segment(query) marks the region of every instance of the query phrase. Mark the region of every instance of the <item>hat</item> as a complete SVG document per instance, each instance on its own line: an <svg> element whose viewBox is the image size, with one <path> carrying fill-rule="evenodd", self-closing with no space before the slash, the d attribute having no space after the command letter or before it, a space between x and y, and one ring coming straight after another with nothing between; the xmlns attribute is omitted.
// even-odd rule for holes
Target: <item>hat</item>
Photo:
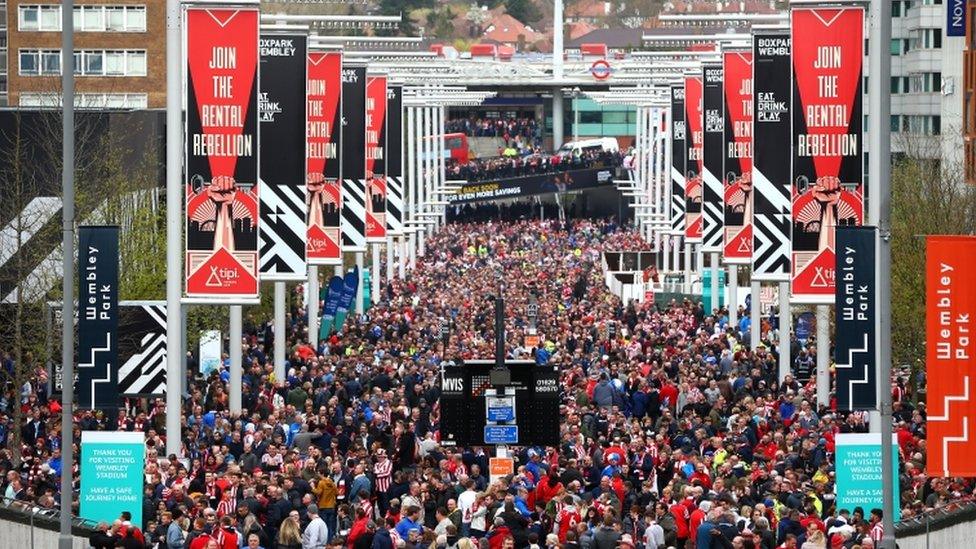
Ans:
<svg viewBox="0 0 976 549"><path fill-rule="evenodd" d="M307 513L312 514L318 514L319 510L316 504L309 504L307 507Z"/></svg>

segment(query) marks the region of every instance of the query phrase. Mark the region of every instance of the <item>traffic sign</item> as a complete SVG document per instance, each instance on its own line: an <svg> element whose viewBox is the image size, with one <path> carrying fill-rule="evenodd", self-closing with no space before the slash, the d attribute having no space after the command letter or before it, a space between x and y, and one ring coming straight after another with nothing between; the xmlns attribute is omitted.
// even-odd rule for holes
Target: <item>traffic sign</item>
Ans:
<svg viewBox="0 0 976 549"><path fill-rule="evenodd" d="M604 59L599 59L592 64L590 68L591 75L598 80L605 80L609 78L611 73L611 65Z"/></svg>
<svg viewBox="0 0 976 549"><path fill-rule="evenodd" d="M484 438L485 444L517 444L518 440L518 425L486 425L484 428Z"/></svg>
<svg viewBox="0 0 976 549"><path fill-rule="evenodd" d="M515 400L514 396L492 397L488 396L486 406L486 418L488 422L509 422L515 420Z"/></svg>

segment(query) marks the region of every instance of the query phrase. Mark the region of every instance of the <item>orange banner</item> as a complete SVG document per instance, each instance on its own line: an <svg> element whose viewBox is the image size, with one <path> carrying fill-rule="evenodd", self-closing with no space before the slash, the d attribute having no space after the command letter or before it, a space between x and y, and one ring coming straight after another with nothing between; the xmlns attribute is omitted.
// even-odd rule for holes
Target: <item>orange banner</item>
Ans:
<svg viewBox="0 0 976 549"><path fill-rule="evenodd" d="M976 267L976 237L962 236L929 236L927 241L926 276L927 342L927 474L939 477L971 477L976 476L976 432L976 401L970 396L976 381L976 348L972 324L976 317L976 285L971 282Z"/></svg>

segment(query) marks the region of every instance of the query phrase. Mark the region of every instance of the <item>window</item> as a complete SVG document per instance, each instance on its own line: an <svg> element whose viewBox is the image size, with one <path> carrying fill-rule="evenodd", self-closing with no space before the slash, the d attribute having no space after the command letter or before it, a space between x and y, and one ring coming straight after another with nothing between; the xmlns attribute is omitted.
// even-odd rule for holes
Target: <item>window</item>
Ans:
<svg viewBox="0 0 976 549"><path fill-rule="evenodd" d="M105 75L110 76L120 76L125 74L125 51L104 51L105 59Z"/></svg>
<svg viewBox="0 0 976 549"><path fill-rule="evenodd" d="M104 55L100 52L85 52L84 74L103 74L104 68Z"/></svg>
<svg viewBox="0 0 976 549"><path fill-rule="evenodd" d="M147 55L145 50L77 50L74 55L74 73L79 76L127 76L134 77L147 76ZM60 75L60 50L20 50L20 75Z"/></svg>
<svg viewBox="0 0 976 549"><path fill-rule="evenodd" d="M134 93L111 93L107 94L95 93L81 93L75 95L75 107L82 109L142 109L147 108L148 98L146 94ZM61 99L58 94L50 93L25 93L19 95L19 105L23 107L36 107L57 108L61 107Z"/></svg>
<svg viewBox="0 0 976 549"><path fill-rule="evenodd" d="M603 112L599 111L583 111L579 113L579 122L582 124L599 124L603 123Z"/></svg>
<svg viewBox="0 0 976 549"><path fill-rule="evenodd" d="M126 74L129 76L146 76L147 70L146 51L126 51L127 61L127 67Z"/></svg>
<svg viewBox="0 0 976 549"><path fill-rule="evenodd" d="M34 75L39 74L39 50L21 50L19 53L19 73L22 75Z"/></svg>
<svg viewBox="0 0 976 549"><path fill-rule="evenodd" d="M901 17L901 2L896 0L891 3L891 17Z"/></svg>
<svg viewBox="0 0 976 549"><path fill-rule="evenodd" d="M901 39L891 39L890 55L897 56L901 54Z"/></svg>
<svg viewBox="0 0 976 549"><path fill-rule="evenodd" d="M40 53L40 58L41 62L40 66L42 75L60 75L61 67L61 62L60 51L56 50L42 50Z"/></svg>
<svg viewBox="0 0 976 549"><path fill-rule="evenodd" d="M893 132L899 132L900 126L900 115L890 115L890 130Z"/></svg>
<svg viewBox="0 0 976 549"><path fill-rule="evenodd" d="M114 6L76 5L74 9L74 26L76 31L89 32L146 32L146 7L142 5L118 5ZM59 5L52 4L48 5L19 5L19 31L46 31L57 32L61 30L61 11Z"/></svg>

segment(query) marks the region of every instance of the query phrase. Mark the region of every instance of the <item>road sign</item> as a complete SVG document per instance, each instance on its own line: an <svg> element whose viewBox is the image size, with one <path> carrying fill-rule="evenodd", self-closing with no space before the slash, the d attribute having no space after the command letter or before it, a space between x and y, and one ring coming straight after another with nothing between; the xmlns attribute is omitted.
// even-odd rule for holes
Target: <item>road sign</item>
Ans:
<svg viewBox="0 0 976 549"><path fill-rule="evenodd" d="M514 473L514 458L492 457L494 458L489 458L489 473L490 477L489 482L492 483L499 479Z"/></svg>
<svg viewBox="0 0 976 549"><path fill-rule="evenodd" d="M484 438L485 444L517 444L518 440L518 425L486 425L484 428Z"/></svg>
<svg viewBox="0 0 976 549"><path fill-rule="evenodd" d="M598 80L605 80L609 78L611 73L611 65L604 59L599 59L592 64L590 68L591 75Z"/></svg>
<svg viewBox="0 0 976 549"><path fill-rule="evenodd" d="M515 420L515 396L508 396L494 397L488 396L486 406L486 418L488 422L509 422Z"/></svg>

